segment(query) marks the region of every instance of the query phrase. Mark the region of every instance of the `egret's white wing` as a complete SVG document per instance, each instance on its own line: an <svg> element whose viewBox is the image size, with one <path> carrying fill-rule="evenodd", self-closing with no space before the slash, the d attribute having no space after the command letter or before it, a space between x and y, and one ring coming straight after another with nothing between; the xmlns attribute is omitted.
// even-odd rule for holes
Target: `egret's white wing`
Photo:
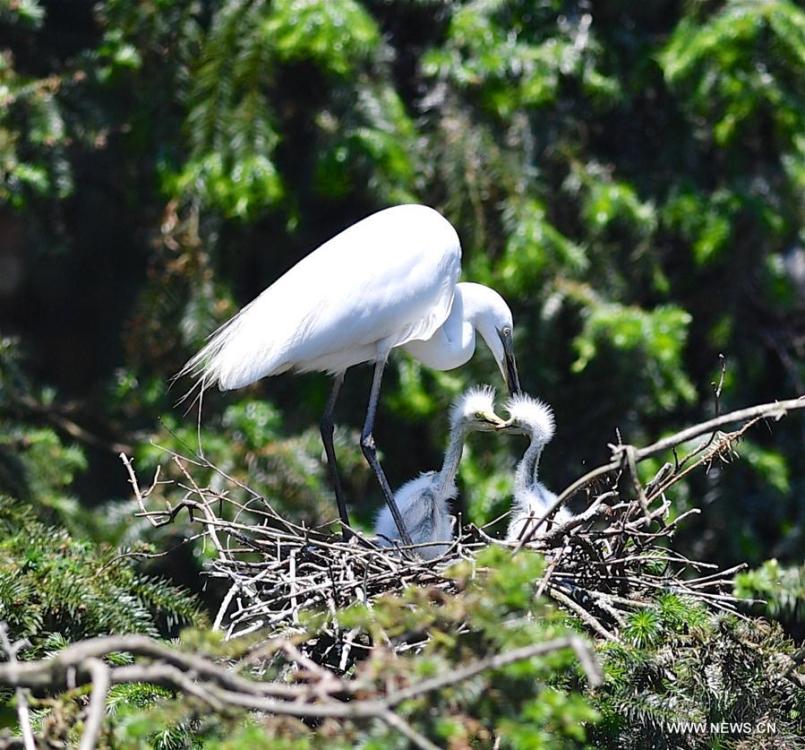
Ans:
<svg viewBox="0 0 805 750"><path fill-rule="evenodd" d="M439 213L425 206L408 205L382 210L347 229L303 259L209 338L207 345L187 363L180 374L193 373L205 388L216 383L223 389L238 388L262 377L292 369L337 371L374 357L381 342L392 348L415 338L427 338L443 323L449 312L460 269L460 244L454 229Z"/></svg>

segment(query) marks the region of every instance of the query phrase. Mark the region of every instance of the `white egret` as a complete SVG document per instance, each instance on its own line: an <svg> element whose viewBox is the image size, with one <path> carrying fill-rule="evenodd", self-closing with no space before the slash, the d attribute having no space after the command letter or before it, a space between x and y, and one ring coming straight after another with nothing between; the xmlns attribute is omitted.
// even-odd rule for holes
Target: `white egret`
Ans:
<svg viewBox="0 0 805 750"><path fill-rule="evenodd" d="M445 371L467 363L475 350L476 330L488 345L512 393L520 392L512 341L512 313L503 299L493 289L477 284L458 284L461 252L459 239L452 225L436 211L423 205L401 205L377 212L351 226L305 257L214 333L206 345L178 373L195 375L200 391L217 384L222 391L246 386L262 378L288 371L325 371L334 376L334 383L321 424L321 432L345 537L350 525L338 472L333 442L333 412L346 369L361 362L374 362L374 374L361 439L361 450L375 474L404 542L411 543L377 456L373 430L384 369L391 349L402 346L427 366Z"/></svg>
<svg viewBox="0 0 805 750"><path fill-rule="evenodd" d="M507 407L510 417L509 423L517 431L523 432L530 437L530 443L516 470L513 502L510 521L506 537L507 541L518 541L526 537L531 538L545 533L545 524L540 524L539 530L535 526L558 497L539 481L538 476L540 458L545 445L553 438L555 431L555 423L552 409L546 404L525 394L519 394L510 398ZM554 522L561 523L571 517L571 513L562 506L553 517Z"/></svg>
<svg viewBox="0 0 805 750"><path fill-rule="evenodd" d="M452 521L449 509L449 501L455 499L457 492L455 480L467 434L472 431L491 431L500 429L507 424L494 412L494 389L487 386L471 388L455 401L450 412L450 435L442 466L439 472L427 472L401 486L393 496L413 544L420 545L430 542L441 542L426 546L417 546L416 551L423 559L431 560L446 552L453 537ZM386 546L401 538L389 508L385 507L379 512L375 524L375 533L380 544Z"/></svg>

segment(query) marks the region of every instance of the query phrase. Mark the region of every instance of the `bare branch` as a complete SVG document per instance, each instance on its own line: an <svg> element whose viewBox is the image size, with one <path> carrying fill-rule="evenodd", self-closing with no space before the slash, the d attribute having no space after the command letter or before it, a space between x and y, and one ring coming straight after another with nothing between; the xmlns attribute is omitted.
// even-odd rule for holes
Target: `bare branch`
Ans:
<svg viewBox="0 0 805 750"><path fill-rule="evenodd" d="M26 693L21 687L16 687L15 694L19 722L25 750L36 750L34 737L27 700ZM17 657L19 652L30 645L27 640L12 642L9 637L7 624L3 622L0 625L0 647L6 655L8 660L7 668L12 672L16 671L19 664Z"/></svg>
<svg viewBox="0 0 805 750"><path fill-rule="evenodd" d="M680 445L703 434L713 431L722 426L741 421L757 419L781 419L791 411L805 409L805 394L795 399L773 402L731 412L685 429L641 449L635 449L635 462L637 463ZM621 464L620 456L606 464L595 468L574 482L559 495L535 528L539 527L545 520L550 518L559 508L582 489L590 485L597 479L618 470Z"/></svg>
<svg viewBox="0 0 805 750"><path fill-rule="evenodd" d="M592 650L580 637L572 636L535 644L474 661L462 667L377 696L343 701L330 696L329 692L353 693L367 688L366 684L354 680L349 684L320 668L311 670L313 676L321 678L309 685L285 685L253 681L231 673L226 667L198 656L175 651L142 636L111 636L79 642L67 647L51 658L19 664L0 664L0 685L56 690L84 684L93 684L80 750L92 750L100 733L106 696L110 685L143 682L168 686L200 700L215 710L230 706L289 716L348 719L378 719L400 731L418 747L430 749L436 747L391 710L406 700L464 682L485 672L554 651L569 648L577 655L591 685L596 687L601 681L601 672ZM152 663L110 667L100 660L102 656L121 651L154 659ZM294 648L282 643L285 650L297 659Z"/></svg>
<svg viewBox="0 0 805 750"><path fill-rule="evenodd" d="M569 609L574 613L587 625L593 630L607 640L616 642L620 642L620 639L604 627L597 618L566 595L554 586L549 586L548 589L549 596Z"/></svg>
<svg viewBox="0 0 805 750"><path fill-rule="evenodd" d="M86 718L84 731L78 750L94 750L101 730L106 704L106 699L110 685L110 671L105 663L95 658L86 659L86 666L92 678L92 690Z"/></svg>
<svg viewBox="0 0 805 750"><path fill-rule="evenodd" d="M439 750L439 747L417 732L404 720L392 711L388 710L380 714L381 719L392 728L397 730L413 743L412 744L421 750Z"/></svg>

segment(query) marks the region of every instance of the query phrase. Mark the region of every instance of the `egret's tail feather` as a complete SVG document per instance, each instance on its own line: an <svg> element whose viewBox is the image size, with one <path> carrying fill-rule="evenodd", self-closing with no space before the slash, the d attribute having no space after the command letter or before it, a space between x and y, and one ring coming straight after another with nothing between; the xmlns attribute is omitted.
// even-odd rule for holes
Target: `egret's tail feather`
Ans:
<svg viewBox="0 0 805 750"><path fill-rule="evenodd" d="M249 344L248 330L253 318L249 313L256 299L208 336L207 342L173 377L173 381L188 376L194 378L195 382L179 401L180 404L196 392L196 399L204 390L216 385L225 390L242 385L251 373L244 374L244 370L250 370L260 358Z"/></svg>
<svg viewBox="0 0 805 750"><path fill-rule="evenodd" d="M198 403L200 412L204 392L207 386L202 376L196 379L192 386L184 393L180 397L173 406L182 405L190 399L184 412L185 417ZM177 374L173 380L180 376Z"/></svg>
<svg viewBox="0 0 805 750"><path fill-rule="evenodd" d="M171 385L180 379L188 376L194 379L193 385L178 399L177 404L182 404L192 396L194 396L188 408L192 408L196 401L207 388L219 382L220 378L219 367L216 367L216 355L220 354L222 343L212 340L192 357L187 362L171 379ZM217 332L212 335L217 336Z"/></svg>
<svg viewBox="0 0 805 750"><path fill-rule="evenodd" d="M210 335L206 343L182 368L176 375L175 379L188 376L196 381L181 401L217 385L222 391L246 386L267 375L282 371L288 367L284 364L284 354L289 336L283 331L277 332L277 322L282 320L281 312L270 294L264 292ZM267 330L267 326L271 326L271 336Z"/></svg>

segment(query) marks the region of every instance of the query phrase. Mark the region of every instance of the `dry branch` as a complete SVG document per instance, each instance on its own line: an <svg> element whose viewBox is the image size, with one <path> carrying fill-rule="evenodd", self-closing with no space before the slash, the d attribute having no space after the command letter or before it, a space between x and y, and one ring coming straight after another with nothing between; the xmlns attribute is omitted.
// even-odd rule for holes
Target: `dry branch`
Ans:
<svg viewBox="0 0 805 750"><path fill-rule="evenodd" d="M546 519L551 518L559 508L580 491L597 480L621 469L625 455L642 506L645 500L641 486L633 468L637 463L672 449L706 433L714 433L705 445L709 445L715 437L720 427L742 421L748 422L743 429L739 431L739 435L758 420L767 419L778 420L786 416L788 412L805 409L805 394L795 399L777 401L727 413L685 429L643 448L638 449L630 445L609 446L613 449L613 460L592 470L575 481L560 494L541 519L532 528L537 530ZM705 459L686 469L689 471L712 457L716 452L711 449L705 453ZM530 541L527 536L519 545L518 549ZM679 477L672 476L669 482L674 483ZM693 456L701 451L701 447L693 452Z"/></svg>
<svg viewBox="0 0 805 750"><path fill-rule="evenodd" d="M25 750L37 750L31 722L27 699L24 689L20 686L15 686L15 696L17 704L17 712ZM29 645L26 640L12 642L10 638L7 625L3 621L0 625L0 650L5 653L8 663L7 667L12 673L16 671L20 664L17 659L18 653Z"/></svg>
<svg viewBox="0 0 805 750"><path fill-rule="evenodd" d="M418 747L430 750L434 746L392 711L404 701L462 683L490 670L500 669L516 662L564 649L574 650L592 687L601 684L601 671L591 647L576 635L535 644L474 661L463 667L387 692L373 691L369 697L355 697L369 693L372 687L360 679L347 680L320 666L310 670L311 682L289 686L252 680L233 673L228 665L172 649L143 636L110 636L86 640L69 646L51 658L22 663L11 661L0 663L0 684L21 690L56 691L91 683L92 689L80 750L94 749L101 727L105 698L110 685L146 682L165 686L195 697L218 712L227 706L302 718L322 718L380 720L404 734ZM128 653L148 660L125 666L109 666L101 659L114 653ZM283 639L274 639L272 645L299 658L294 646ZM5 651L10 658L13 651Z"/></svg>

